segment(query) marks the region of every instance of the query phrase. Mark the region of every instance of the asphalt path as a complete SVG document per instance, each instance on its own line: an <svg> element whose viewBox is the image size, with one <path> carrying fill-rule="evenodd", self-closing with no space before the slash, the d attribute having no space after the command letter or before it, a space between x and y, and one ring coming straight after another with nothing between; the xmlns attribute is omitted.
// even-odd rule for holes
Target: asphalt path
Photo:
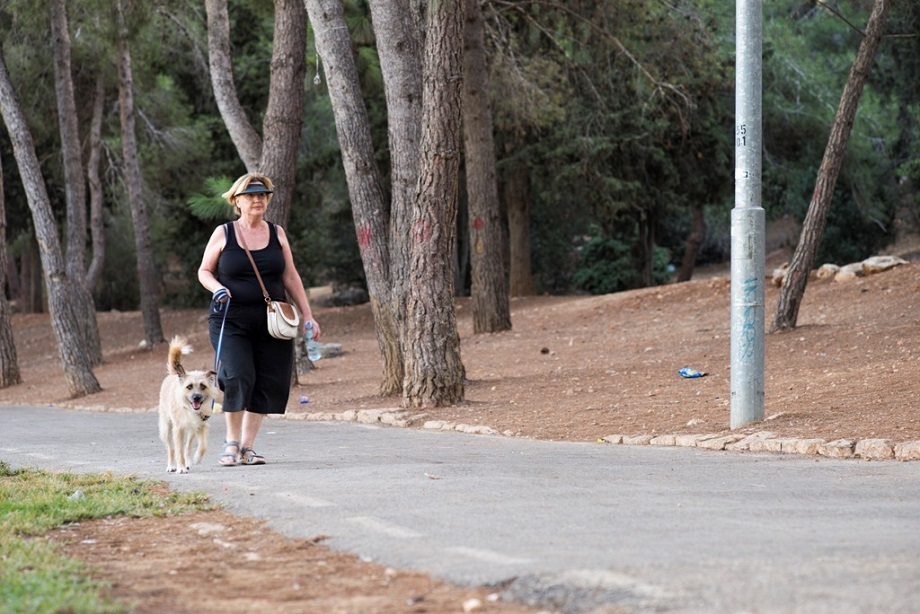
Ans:
<svg viewBox="0 0 920 614"><path fill-rule="evenodd" d="M920 612L920 464L710 451L690 448L567 443L338 423L319 423L282 419L266 420L256 447L270 462L263 466L226 468L216 464L225 427L219 415L213 419L208 456L187 475L167 474L154 413L96 413L52 408L0 406L0 459L12 466L76 472L111 472L164 480L176 490L205 492L239 514L265 519L276 531L293 538L329 537L324 544L394 568L417 570L460 584L503 586L507 597L564 612L591 612L604 607L626 612Z"/></svg>

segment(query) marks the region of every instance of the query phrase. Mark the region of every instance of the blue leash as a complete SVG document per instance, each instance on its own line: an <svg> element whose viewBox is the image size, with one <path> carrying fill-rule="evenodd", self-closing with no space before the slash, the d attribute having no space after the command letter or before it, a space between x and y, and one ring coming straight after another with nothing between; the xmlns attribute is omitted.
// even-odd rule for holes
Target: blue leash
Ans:
<svg viewBox="0 0 920 614"><path fill-rule="evenodd" d="M226 319L229 309L230 297L228 291L224 288L220 288L213 293L212 300L216 302L216 311L223 314L220 331L217 345L215 353L214 367L215 377L219 378L220 359ZM215 400L212 398L211 406L213 411Z"/></svg>

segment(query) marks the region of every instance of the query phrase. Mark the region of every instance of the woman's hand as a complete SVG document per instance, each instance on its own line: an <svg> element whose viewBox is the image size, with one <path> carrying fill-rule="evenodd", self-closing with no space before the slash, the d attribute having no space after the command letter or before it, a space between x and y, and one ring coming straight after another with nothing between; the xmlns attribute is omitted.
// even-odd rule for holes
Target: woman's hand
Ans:
<svg viewBox="0 0 920 614"><path fill-rule="evenodd" d="M305 337L306 331L306 324L311 321L313 329L313 339L318 341L321 335L321 330L318 322L312 318L305 318L304 320L303 329L300 335Z"/></svg>
<svg viewBox="0 0 920 614"><path fill-rule="evenodd" d="M212 300L221 303L225 303L232 297L228 289L224 287L220 287L212 293Z"/></svg>

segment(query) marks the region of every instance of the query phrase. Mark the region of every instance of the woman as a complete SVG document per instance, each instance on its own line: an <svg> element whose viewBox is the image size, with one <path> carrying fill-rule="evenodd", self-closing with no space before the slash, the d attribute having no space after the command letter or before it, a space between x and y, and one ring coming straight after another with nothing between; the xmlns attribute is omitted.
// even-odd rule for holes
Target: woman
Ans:
<svg viewBox="0 0 920 614"><path fill-rule="evenodd" d="M241 176L223 196L235 208L239 220L218 227L209 239L198 273L199 281L212 295L209 323L210 340L216 351L220 343L220 361L219 384L224 393L223 407L227 432L224 451L217 462L225 466L265 464L265 458L254 451L255 440L265 414L283 414L286 410L294 361L294 341L276 339L268 333L265 301L253 267L242 246L247 245L272 300L285 300L286 292L302 314L299 334L303 335L306 322L312 321L315 339L320 336L320 327L314 319L303 284L294 264L290 245L282 228L263 220L273 193L273 184L268 177L255 173Z"/></svg>

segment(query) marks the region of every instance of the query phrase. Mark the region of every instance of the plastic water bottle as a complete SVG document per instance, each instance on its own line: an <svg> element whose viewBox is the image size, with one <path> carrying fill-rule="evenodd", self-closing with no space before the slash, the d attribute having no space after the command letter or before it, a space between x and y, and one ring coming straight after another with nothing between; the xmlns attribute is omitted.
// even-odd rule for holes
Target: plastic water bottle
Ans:
<svg viewBox="0 0 920 614"><path fill-rule="evenodd" d="M314 331L312 321L306 321L305 340L307 355L310 361L314 362L322 358L322 356L318 342L314 338Z"/></svg>

